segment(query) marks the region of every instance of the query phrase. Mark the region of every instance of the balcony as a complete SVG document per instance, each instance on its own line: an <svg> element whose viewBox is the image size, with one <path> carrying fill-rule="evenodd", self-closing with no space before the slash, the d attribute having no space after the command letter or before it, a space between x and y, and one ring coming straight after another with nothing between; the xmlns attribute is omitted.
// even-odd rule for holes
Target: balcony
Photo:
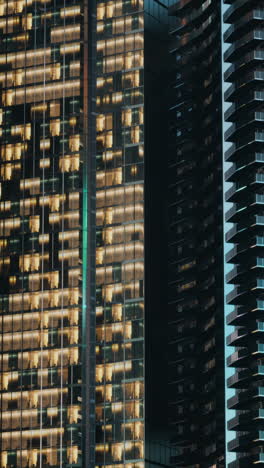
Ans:
<svg viewBox="0 0 264 468"><path fill-rule="evenodd" d="M243 8L246 4L248 0L239 0L232 3L232 4L225 13L224 16L224 22L227 23L228 23L228 20L232 20L233 19L232 16L239 8Z"/></svg>
<svg viewBox="0 0 264 468"><path fill-rule="evenodd" d="M249 207L245 206L240 207L235 204L234 205L233 207L232 207L226 212L225 217L225 221L227 222L231 222L235 223L239 221L245 214L245 210ZM242 189L245 187L241 187Z"/></svg>
<svg viewBox="0 0 264 468"><path fill-rule="evenodd" d="M236 79L236 75L241 76L242 69L246 66L250 66L254 65L254 62L262 61L264 58L264 51L260 50L255 50L248 53L244 56L237 60L235 64L231 64L224 74L225 80L230 82L232 79Z"/></svg>
<svg viewBox="0 0 264 468"><path fill-rule="evenodd" d="M234 103L232 103L228 109L226 111L224 115L225 119L225 121L233 121L230 118L234 113L236 110L236 104Z"/></svg>
<svg viewBox="0 0 264 468"><path fill-rule="evenodd" d="M228 443L228 450L230 451L245 452L250 449L252 449L252 446L257 445L262 441L263 443L264 439L264 431L253 431L245 435L239 436L234 439Z"/></svg>
<svg viewBox="0 0 264 468"><path fill-rule="evenodd" d="M264 80L264 74L261 70L251 71L244 70L242 69L240 74L241 76L236 78L235 83L230 84L224 94L225 101L230 102L239 101L240 96L244 99L245 92L252 89L253 81L255 85L256 84ZM233 109L234 113L236 109ZM235 106L236 102L234 102Z"/></svg>
<svg viewBox="0 0 264 468"><path fill-rule="evenodd" d="M231 167L226 171L225 176L225 180L228 182L236 182L242 175L245 177L251 167L253 171L253 164L254 166L255 164L257 168L258 163L263 164L264 160L264 154L262 153L252 153L254 154L249 154L247 158L244 160L244 164L241 165L242 160L238 166L236 163L233 163Z"/></svg>
<svg viewBox="0 0 264 468"><path fill-rule="evenodd" d="M241 329L237 329L227 337L226 342L228 346L240 346L240 341L243 341L243 338L247 337L248 333L246 329L244 328L239 328Z"/></svg>
<svg viewBox="0 0 264 468"><path fill-rule="evenodd" d="M225 141L232 142L236 142L244 138L245 128L249 133L253 134L257 122L264 123L264 112L248 112L246 116L237 123L232 123L225 133ZM259 136L262 132L255 132L255 138L258 141ZM262 137L261 140L262 142Z"/></svg>
<svg viewBox="0 0 264 468"><path fill-rule="evenodd" d="M255 299L256 294L258 293L263 294L264 286L264 279L259 278L253 282L253 281L246 286L235 286L233 290L229 293L227 294L226 299L227 304L238 305L242 305L247 304L248 307L250 307L250 302L252 305L252 303Z"/></svg>
<svg viewBox="0 0 264 468"><path fill-rule="evenodd" d="M248 392L244 392L242 393L237 393L232 397L228 399L227 404L228 409L237 409L239 408L239 404L241 397L241 395L244 395L244 393L247 395L247 399L249 398L248 396ZM244 401L246 398L244 397L243 397Z"/></svg>
<svg viewBox="0 0 264 468"><path fill-rule="evenodd" d="M235 374L231 376L227 379L227 386L230 388L241 388L245 387L245 381L249 379L251 376L249 369L242 369L242 370L235 372Z"/></svg>
<svg viewBox="0 0 264 468"><path fill-rule="evenodd" d="M254 458L246 456L244 457L240 457L239 459L235 460L228 464L228 468L249 468L251 465L252 467L253 459Z"/></svg>
<svg viewBox="0 0 264 468"><path fill-rule="evenodd" d="M252 369L244 369L236 371L234 375L233 375L227 379L227 384L229 388L245 388L247 385L247 381L258 380L262 380L264 375L264 366L257 366Z"/></svg>
<svg viewBox="0 0 264 468"><path fill-rule="evenodd" d="M225 181L230 181L230 180L234 174L237 170L237 168L236 164L232 164L230 168L225 172Z"/></svg>
<svg viewBox="0 0 264 468"><path fill-rule="evenodd" d="M233 83L232 83L225 92L224 94L224 98L227 103L228 101L230 96L234 93L236 89L236 85ZM235 106L235 104L232 105Z"/></svg>
<svg viewBox="0 0 264 468"><path fill-rule="evenodd" d="M237 265L232 268L226 276L226 282L230 284L237 284L243 282L243 276L246 275L248 280L248 275L251 273L255 275L257 272L261 273L263 272L264 264L264 257L257 257L252 260L247 266L243 265Z"/></svg>
<svg viewBox="0 0 264 468"><path fill-rule="evenodd" d="M227 365L230 367L243 367L243 363L245 364L248 359L249 355L250 357L248 350L245 348L241 348L230 355L227 359Z"/></svg>
<svg viewBox="0 0 264 468"><path fill-rule="evenodd" d="M252 22L252 20L260 20L260 21L264 19L264 11L262 10L256 10L258 9L254 10L248 14L244 15L240 20L235 22L235 24L233 24L225 31L224 36L224 41L226 42L230 42L236 38L239 34L241 26L243 27L249 25L249 27L251 26Z"/></svg>
<svg viewBox="0 0 264 468"><path fill-rule="evenodd" d="M263 34L260 28L259 30L257 30L251 31L241 38L237 40L228 48L224 54L224 58L225 62L229 62L233 61L236 55L241 57L241 55L243 55L248 52L252 48L257 46L259 42L263 41L264 37L264 32Z"/></svg>
<svg viewBox="0 0 264 468"><path fill-rule="evenodd" d="M261 151L263 146L264 138L264 132L254 131L256 132L248 131L245 135L236 140L236 143L233 143L230 148L226 151L225 156L225 161L236 161L240 159L245 155L246 156L251 153L256 152L256 153Z"/></svg>
<svg viewBox="0 0 264 468"><path fill-rule="evenodd" d="M245 317L249 311L244 308L239 307L235 307L235 310L229 314L227 316L227 324L230 325L236 326L237 325L243 325Z"/></svg>
<svg viewBox="0 0 264 468"><path fill-rule="evenodd" d="M264 453L259 453L252 455L252 462L253 464L264 465Z"/></svg>
<svg viewBox="0 0 264 468"><path fill-rule="evenodd" d="M244 409L248 407L248 402L250 401L251 402L259 400L263 403L264 395L264 387L258 387L254 389L249 391L250 390L241 391L229 399L228 398L227 405L228 409Z"/></svg>
<svg viewBox="0 0 264 468"><path fill-rule="evenodd" d="M247 190L247 185L239 186L238 184L234 183L226 192L225 196L225 200L228 202L236 202L240 201L241 197L241 191L244 199L244 195L246 188Z"/></svg>
<svg viewBox="0 0 264 468"><path fill-rule="evenodd" d="M226 162L231 161L232 161L232 157L234 154L236 150L236 145L233 143L225 153L225 160Z"/></svg>
<svg viewBox="0 0 264 468"><path fill-rule="evenodd" d="M225 257L227 263L239 263L239 260L242 254L242 257L244 254L248 252L248 248L246 247L239 246L235 245L229 252L228 251Z"/></svg>
<svg viewBox="0 0 264 468"><path fill-rule="evenodd" d="M249 411L248 412L243 414L237 415L235 417L228 421L228 422L227 426L229 430L244 431L248 430L249 425L251 421L252 415Z"/></svg>
<svg viewBox="0 0 264 468"><path fill-rule="evenodd" d="M226 242L232 242L236 243L243 232L244 235L245 234L248 232L248 229L244 227L242 228L241 228L236 225L235 225L227 232L225 236Z"/></svg>
<svg viewBox="0 0 264 468"><path fill-rule="evenodd" d="M238 12L236 11L240 9L244 10L248 3L248 0L237 0L239 1L235 1L228 9L225 13L223 17L225 23L231 23L233 20L234 15ZM240 11L240 15L242 14Z"/></svg>
<svg viewBox="0 0 264 468"><path fill-rule="evenodd" d="M227 251L226 258L226 262L234 263L233 261L234 257L238 254L238 250L237 246L234 246L228 253Z"/></svg>
<svg viewBox="0 0 264 468"><path fill-rule="evenodd" d="M228 422L228 430L244 431L248 430L252 423L255 423L264 419L264 410L260 408L261 409L250 411L246 413L238 415L233 418L229 421Z"/></svg>

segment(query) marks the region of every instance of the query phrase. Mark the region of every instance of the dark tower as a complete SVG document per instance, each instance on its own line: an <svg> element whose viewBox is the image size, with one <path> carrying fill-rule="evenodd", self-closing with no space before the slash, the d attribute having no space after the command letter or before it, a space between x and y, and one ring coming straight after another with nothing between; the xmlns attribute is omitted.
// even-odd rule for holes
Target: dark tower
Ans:
<svg viewBox="0 0 264 468"><path fill-rule="evenodd" d="M223 270L222 133L221 39L221 2L217 0L209 2L181 0L171 7L171 14L177 17L177 27L171 31L171 49L174 65L171 81L173 85L171 97L170 127L169 178L169 330L170 337L169 354L169 377L170 387L169 396L170 424L173 440L177 449L177 455L173 458L174 466L224 467L225 439L224 406L224 325Z"/></svg>

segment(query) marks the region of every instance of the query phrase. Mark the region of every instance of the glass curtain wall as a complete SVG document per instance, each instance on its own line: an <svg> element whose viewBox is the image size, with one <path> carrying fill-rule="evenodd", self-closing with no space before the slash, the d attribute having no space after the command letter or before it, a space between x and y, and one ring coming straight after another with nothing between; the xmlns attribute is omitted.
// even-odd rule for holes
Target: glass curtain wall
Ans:
<svg viewBox="0 0 264 468"><path fill-rule="evenodd" d="M96 413L97 429L96 466L142 468L144 456L144 350L143 345L144 323L144 190L143 182L144 172L144 152L143 129L144 124L143 95L144 36L143 31L143 0L130 0L113 2L99 1L97 7L97 221L97 244L96 265L97 300L96 383Z"/></svg>
<svg viewBox="0 0 264 468"><path fill-rule="evenodd" d="M0 303L0 403L1 407L0 424L1 467L66 467L82 466L81 445L81 412L82 390L81 372L82 356L80 351L82 334L82 165L85 151L83 126L84 122L82 75L83 51L82 38L83 2L73 1L28 0L6 1L0 1L0 82L1 92L0 123L1 140L0 149L0 270L1 280Z"/></svg>

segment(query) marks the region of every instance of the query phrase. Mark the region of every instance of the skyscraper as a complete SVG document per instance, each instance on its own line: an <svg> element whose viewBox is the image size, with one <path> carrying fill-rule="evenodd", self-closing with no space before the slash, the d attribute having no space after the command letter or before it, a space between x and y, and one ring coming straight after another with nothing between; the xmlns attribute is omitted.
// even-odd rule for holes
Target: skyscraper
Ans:
<svg viewBox="0 0 264 468"><path fill-rule="evenodd" d="M168 196L169 208L169 348L169 408L171 437L177 451L172 461L174 466L225 467L224 340L223 244L222 99L221 40L221 0L202 2L181 0L175 3L169 12L176 17L177 22L171 33L171 52L174 64L170 74L171 83L170 136Z"/></svg>
<svg viewBox="0 0 264 468"><path fill-rule="evenodd" d="M164 150L166 127L166 103L163 99L167 47L166 32L167 7L159 2L144 2L140 0L97 2L97 12L93 1L18 0L0 2L1 53L0 60L1 104L0 185L0 258L1 376L0 451L1 467L89 467L98 466L141 468L155 460L163 467L167 462L168 453L165 442L165 413L160 402L164 388L159 382L165 367L162 359L151 362L151 354L162 358L166 339L162 266L166 260L159 249L164 230L161 222L162 206L159 191L165 182L160 156Z"/></svg>
<svg viewBox="0 0 264 468"><path fill-rule="evenodd" d="M166 166L160 162L160 156L166 145L166 102L162 102L167 58L167 38L166 33L167 9L165 4L133 0L126 2L98 2L97 9L97 122L96 174L97 186L96 271L97 295L96 389L97 397L96 416L97 424L96 466L143 468L148 449L148 463L155 458L149 439L157 440L161 436L155 432L164 424L166 397L160 402L161 395L157 391L163 370L154 356L161 354L161 348L166 337L160 333L167 324L164 312L166 304L161 292L166 263L160 261L158 241L164 236L157 227L162 215L161 198L161 187L165 184L162 174L166 173ZM165 448L163 463L167 456ZM163 312L163 324L160 318Z"/></svg>
<svg viewBox="0 0 264 468"><path fill-rule="evenodd" d="M237 453L237 460L229 465L232 467L246 467L264 463L263 418L263 351L264 347L263 334L264 325L263 320L263 286L264 282L263 269L264 262L263 253L264 238L263 229L263 206L264 200L263 187L263 164L264 160L263 145L264 138L263 127L263 61L264 57L263 42L263 22L264 14L262 1L242 2L225 0L229 5L224 18L226 23L230 24L225 34L225 41L230 44L225 54L225 60L230 63L225 75L225 80L231 83L225 94L225 99L232 104L225 113L226 121L233 123L226 132L225 139L232 144L226 153L226 161L233 163L226 175L226 180L233 183L226 195L226 201L234 203L226 215L226 220L235 224L227 234L227 241L235 244L227 255L227 261L235 265L226 278L234 287L227 298L229 304L235 307L228 317L228 323L235 326L235 330L228 338L228 344L236 348L228 360L229 365L235 368L235 372L228 382L230 388L236 389L235 395L229 399L228 407L236 411L236 415L228 423L230 430L236 431L228 449Z"/></svg>
<svg viewBox="0 0 264 468"><path fill-rule="evenodd" d="M91 100L88 94L88 66L87 28L88 18L87 2L61 2L24 0L20 1L2 1L0 6L1 50L0 58L1 104L1 219L0 223L1 267L1 467L52 466L79 466L93 462L90 453L89 429L92 418L89 394L93 382L88 371L92 353L86 353L86 343L93 343L93 329L87 324L94 295L91 282L86 281L93 269L91 250L92 240L88 233L92 225L91 189L88 178L92 176L89 152L91 135L88 119L88 105ZM87 422L83 410L87 405Z"/></svg>

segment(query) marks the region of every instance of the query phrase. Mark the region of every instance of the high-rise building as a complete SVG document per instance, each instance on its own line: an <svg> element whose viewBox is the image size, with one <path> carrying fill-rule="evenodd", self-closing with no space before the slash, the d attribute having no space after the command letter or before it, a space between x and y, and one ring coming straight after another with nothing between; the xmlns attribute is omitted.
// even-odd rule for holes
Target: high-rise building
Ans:
<svg viewBox="0 0 264 468"><path fill-rule="evenodd" d="M0 347L0 462L1 468L52 467L76 467L143 468L155 461L161 466L168 465L168 451L166 443L166 332L167 326L165 310L166 252L161 248L167 225L161 221L164 210L162 193L166 188L166 87L165 82L167 38L166 34L167 8L164 3L139 0L101 1L96 4L90 0L0 0L0 78L1 92L0 115L1 134L0 151L0 276Z"/></svg>
<svg viewBox="0 0 264 468"><path fill-rule="evenodd" d="M228 338L228 344L236 348L227 361L233 367L235 372L228 380L229 387L235 389L235 395L228 400L229 409L235 410L235 415L228 423L230 430L235 431L233 440L229 443L229 450L237 453L237 460L229 465L235 468L252 466L256 464L264 465L263 415L264 409L264 359L263 320L264 298L263 294L264 278L263 274L264 258L263 252L264 238L263 222L264 218L263 206L264 200L264 160L263 143L264 139L263 124L263 102L264 98L263 85L264 74L263 69L264 52L263 45L264 34L263 29L264 10L262 1L225 1L228 6L224 19L229 25L225 33L225 41L230 44L225 54L225 61L230 63L225 74L225 80L231 83L225 94L225 100L231 103L225 114L225 119L231 124L225 135L226 141L232 143L226 153L226 161L232 163L226 174L226 180L233 184L226 194L226 200L233 203L226 216L226 220L234 224L227 234L227 241L235 245L227 254L227 261L234 265L227 277L228 282L235 286L226 299L235 309L228 315L228 323L236 328Z"/></svg>
<svg viewBox="0 0 264 468"><path fill-rule="evenodd" d="M93 67L91 56L93 30L88 27L92 22L87 0L81 2L17 0L12 2L3 0L0 4L0 28L1 138L0 155L1 159L0 242L1 254L0 261L1 287L0 294L1 338L0 425L1 467L37 467L94 466L93 422L93 372L94 295L92 278L95 272L93 257L94 208L93 177L91 142L93 129L89 119L93 102L89 94L90 77ZM89 1L89 8L93 10L93 2Z"/></svg>
<svg viewBox="0 0 264 468"><path fill-rule="evenodd" d="M174 64L170 74L171 83L170 134L168 198L169 206L169 340L169 408L171 439L176 448L176 454L172 460L174 466L203 467L225 467L225 416L224 359L223 206L222 135L222 83L221 50L221 0L206 1L180 0L171 7L170 13L176 17L177 22L171 33L171 52Z"/></svg>
<svg viewBox="0 0 264 468"><path fill-rule="evenodd" d="M166 404L166 368L164 351L167 331L165 289L166 256L164 252L166 225L162 222L162 190L166 183L166 162L161 160L162 153L166 148L166 102L164 98L168 43L166 33L167 9L165 4L140 0L120 1L115 3L104 1L97 3L97 136L96 159L97 202L96 219L96 315L97 319L96 340L96 417L97 425L96 466L140 468L145 467L146 451L149 466L154 458L162 467L168 454L165 441L167 425L165 408ZM155 458L162 443L164 456Z"/></svg>

